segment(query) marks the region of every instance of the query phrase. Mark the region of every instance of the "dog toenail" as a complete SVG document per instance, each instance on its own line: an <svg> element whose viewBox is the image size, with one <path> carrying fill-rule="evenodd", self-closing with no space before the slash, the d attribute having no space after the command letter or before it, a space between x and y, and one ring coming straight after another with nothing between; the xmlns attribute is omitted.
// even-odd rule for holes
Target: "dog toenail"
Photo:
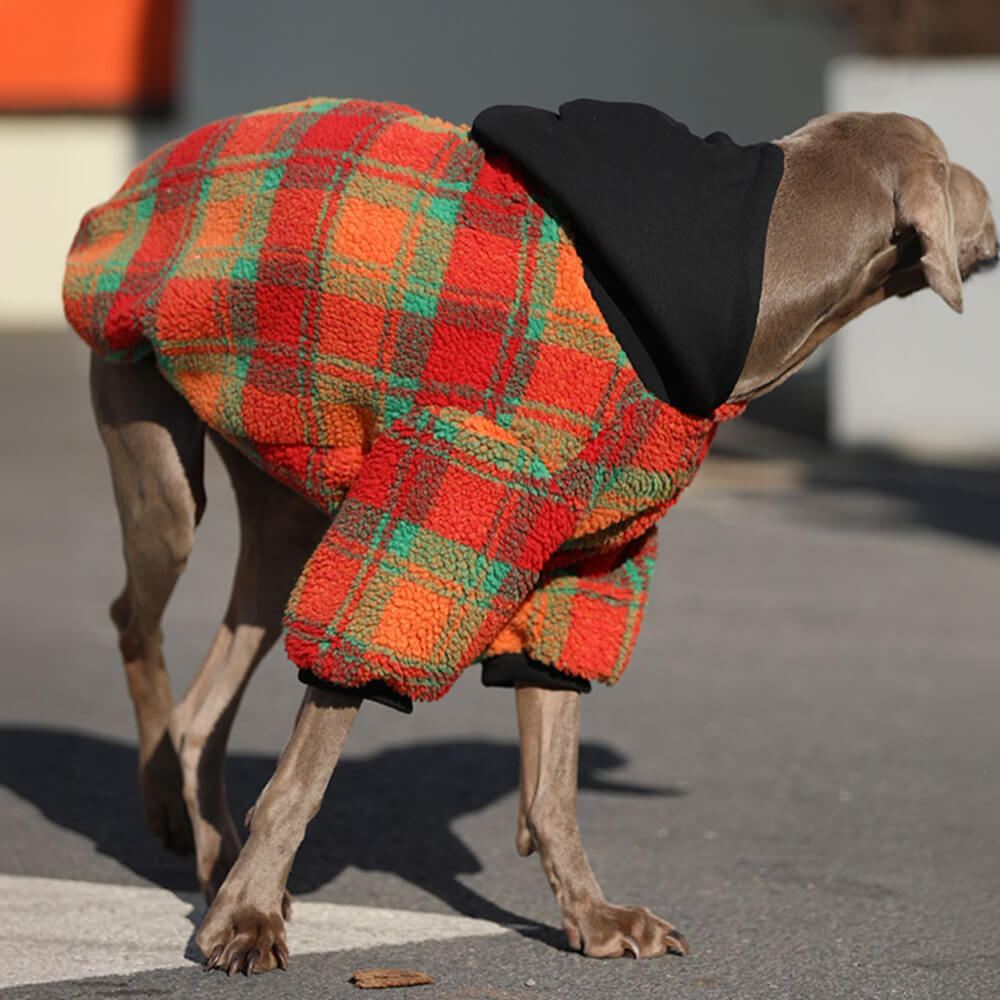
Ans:
<svg viewBox="0 0 1000 1000"><path fill-rule="evenodd" d="M273 948L279 967L283 970L287 970L288 966L288 954L286 949L281 943L276 943Z"/></svg>
<svg viewBox="0 0 1000 1000"><path fill-rule="evenodd" d="M680 932L675 930L668 935L668 945L673 945L669 950L675 951L681 955L686 956L690 955L690 949L684 936Z"/></svg>

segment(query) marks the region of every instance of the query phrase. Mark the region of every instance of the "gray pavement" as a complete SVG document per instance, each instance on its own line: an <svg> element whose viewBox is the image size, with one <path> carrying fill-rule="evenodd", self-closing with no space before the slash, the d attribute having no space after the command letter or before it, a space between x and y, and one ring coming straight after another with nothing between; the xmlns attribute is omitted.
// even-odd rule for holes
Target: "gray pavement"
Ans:
<svg viewBox="0 0 1000 1000"><path fill-rule="evenodd" d="M1000 996L1000 654L1000 472L946 470L878 459L840 458L745 422L726 429L700 480L665 521L648 623L623 683L584 702L580 820L594 867L610 899L646 904L684 929L695 951L690 959L600 962L569 953L560 943L558 913L536 859L518 859L513 847L517 750L512 698L480 687L474 668L443 701L406 717L367 705L293 872L290 887L300 900L475 917L505 925L507 933L344 948L294 956L290 972L237 981L186 967L11 987L3 997L354 996L348 977L357 966L405 966L425 971L437 981L412 993L431 998L912 998L976 1000ZM106 608L122 579L117 530L104 459L87 407L85 351L69 333L3 334L0 373L0 532L0 875L47 877L113 886L158 886L187 897L194 887L190 860L163 853L139 821L132 719ZM230 494L213 455L209 470L209 506L194 557L168 614L166 648L177 691L190 679L224 605L235 543ZM257 672L234 731L228 786L237 816L254 799L286 737L301 690L284 658L274 652ZM71 949L87 950L87 930L70 908L44 931ZM0 955L13 939L0 920ZM100 951L85 966L100 969Z"/></svg>

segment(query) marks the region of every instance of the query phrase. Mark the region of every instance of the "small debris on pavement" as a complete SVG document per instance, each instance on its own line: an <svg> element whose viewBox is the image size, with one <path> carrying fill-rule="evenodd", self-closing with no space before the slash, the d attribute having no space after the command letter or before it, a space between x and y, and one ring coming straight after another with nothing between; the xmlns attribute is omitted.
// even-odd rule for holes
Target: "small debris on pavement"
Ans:
<svg viewBox="0 0 1000 1000"><path fill-rule="evenodd" d="M350 980L357 986L364 989L377 988L388 988L412 986L434 983L433 979L422 972L399 969L386 969L375 968L369 969L356 970Z"/></svg>

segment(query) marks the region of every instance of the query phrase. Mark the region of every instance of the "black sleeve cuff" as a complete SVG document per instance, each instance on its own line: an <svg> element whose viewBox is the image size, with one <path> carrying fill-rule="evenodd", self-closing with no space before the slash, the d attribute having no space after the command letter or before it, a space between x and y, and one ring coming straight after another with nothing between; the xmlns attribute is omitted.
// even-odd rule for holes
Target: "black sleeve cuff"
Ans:
<svg viewBox="0 0 1000 1000"><path fill-rule="evenodd" d="M358 687L351 687L322 680L309 670L299 669L298 674L299 681L304 684L326 690L359 695L364 699L373 701L406 714L411 714L413 710L412 700L407 696L399 693L381 680L374 680Z"/></svg>
<svg viewBox="0 0 1000 1000"><path fill-rule="evenodd" d="M571 690L586 694L591 690L591 683L586 679L562 673L550 666L520 653L503 654L482 660L482 684L488 687L513 687L517 684L527 684L553 690Z"/></svg>

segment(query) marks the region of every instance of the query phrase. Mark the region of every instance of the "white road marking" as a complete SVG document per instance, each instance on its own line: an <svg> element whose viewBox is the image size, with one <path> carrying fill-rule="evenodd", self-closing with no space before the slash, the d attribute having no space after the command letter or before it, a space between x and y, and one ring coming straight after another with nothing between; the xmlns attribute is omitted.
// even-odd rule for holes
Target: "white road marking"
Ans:
<svg viewBox="0 0 1000 1000"><path fill-rule="evenodd" d="M204 904L196 894L179 895L164 889L100 884L49 878L0 875L0 988L185 967L201 958L191 938L204 912ZM492 922L464 917L296 900L287 930L291 955L342 950L505 933L507 928Z"/></svg>

